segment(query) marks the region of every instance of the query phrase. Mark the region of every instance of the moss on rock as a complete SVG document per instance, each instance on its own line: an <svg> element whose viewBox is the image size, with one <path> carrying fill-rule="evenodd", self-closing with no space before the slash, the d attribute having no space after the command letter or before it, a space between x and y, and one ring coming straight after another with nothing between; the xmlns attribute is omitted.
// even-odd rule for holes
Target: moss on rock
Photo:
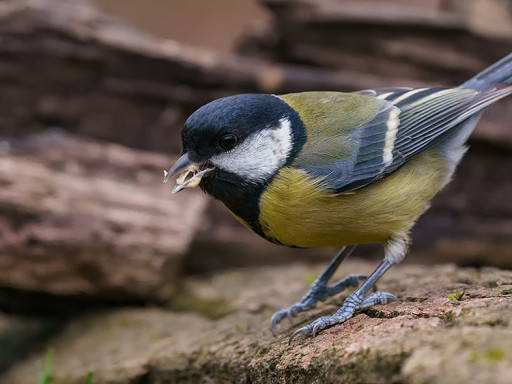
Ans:
<svg viewBox="0 0 512 384"><path fill-rule="evenodd" d="M321 315L335 312L344 295L331 299L306 314L298 315L296 324L291 326L285 321L279 325L282 335L274 339L269 330L269 319L274 311L298 301L308 288L303 278L307 274L320 272L323 266L290 265L286 267L270 267L233 270L208 277L187 279L170 309L132 308L92 314L78 318L47 344L55 348L53 384L82 383L89 370L95 373L94 384L231 383L396 383L465 383L476 377L479 382L505 383L512 374L512 325L509 319L512 312L512 296L501 293L511 288L512 272L488 268L480 269L458 269L452 266L399 266L391 270L378 285L380 289L395 293L398 297L417 298L422 300L403 300L360 312L343 324L323 331L314 339L302 337L287 345L290 333ZM1 379L12 384L25 384L33 381L36 361L44 358L37 356L19 365ZM368 273L374 266L367 262L350 261L345 264L339 274ZM447 295L464 291L464 299L455 307ZM490 287L488 281L496 281L496 287Z"/></svg>

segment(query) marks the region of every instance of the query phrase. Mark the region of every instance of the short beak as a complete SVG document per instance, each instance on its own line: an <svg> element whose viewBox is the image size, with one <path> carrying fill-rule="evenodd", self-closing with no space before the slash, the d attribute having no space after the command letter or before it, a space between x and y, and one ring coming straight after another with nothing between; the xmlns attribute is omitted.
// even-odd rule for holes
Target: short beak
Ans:
<svg viewBox="0 0 512 384"><path fill-rule="evenodd" d="M167 183L171 178L185 169L189 167L197 164L193 162L189 159L188 153L185 153L179 158L171 168L169 171L164 171L165 177L164 179L164 183Z"/></svg>
<svg viewBox="0 0 512 384"><path fill-rule="evenodd" d="M169 171L164 171L164 183L166 183L173 177L178 174L181 174L176 180L176 184L171 193L176 193L186 188L193 188L198 186L203 176L213 170L213 168L207 168L200 171L200 164L189 159L188 153L185 153L179 158Z"/></svg>

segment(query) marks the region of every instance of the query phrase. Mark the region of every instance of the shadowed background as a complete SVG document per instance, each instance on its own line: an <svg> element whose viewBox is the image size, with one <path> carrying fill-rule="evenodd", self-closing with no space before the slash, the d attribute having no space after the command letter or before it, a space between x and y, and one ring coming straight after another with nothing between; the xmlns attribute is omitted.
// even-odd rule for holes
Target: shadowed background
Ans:
<svg viewBox="0 0 512 384"><path fill-rule="evenodd" d="M170 196L170 186L162 184L163 169L168 169L180 152L180 131L186 118L198 107L218 97L247 92L280 93L319 90L347 91L392 86L452 86L460 83L512 51L512 0L390 0L386 1L296 0L146 0L0 0L0 272L0 344L0 371L36 349L70 317L87 308L108 308L121 305L180 306L177 296L186 279L240 267L326 262L334 255L335 249L290 249L265 242L236 222L219 203L195 190ZM470 149L451 184L434 199L433 207L420 219L413 232L413 244L405 263L418 264L455 263L460 266L512 268L512 98L507 99L488 109L470 142ZM375 261L382 256L380 246L360 246L355 255Z"/></svg>
<svg viewBox="0 0 512 384"><path fill-rule="evenodd" d="M70 0L61 2L42 0L0 2L0 85L0 134L3 138L1 149L0 234L1 257L0 302L7 310L40 311L48 304L34 306L29 298L47 294L50 303L66 297L113 302L161 301L173 292L176 280L185 273L202 273L229 267L288 263L295 260L328 261L334 249L290 249L270 244L243 228L218 203L194 190L170 196L169 187L160 183L161 171L169 166L180 151L180 131L186 118L198 107L218 97L245 92L281 93L308 90L351 90L390 86L455 86L511 51L512 41L510 1L389 1L385 7L376 7L372 2L285 0L203 2L198 0L184 2L162 1ZM434 200L433 208L415 226L409 263L456 262L461 265L512 266L512 178L510 173L512 140L512 101L507 99L491 107L470 142L472 147L458 171L454 182ZM358 256L379 258L382 250L371 246L358 249Z"/></svg>

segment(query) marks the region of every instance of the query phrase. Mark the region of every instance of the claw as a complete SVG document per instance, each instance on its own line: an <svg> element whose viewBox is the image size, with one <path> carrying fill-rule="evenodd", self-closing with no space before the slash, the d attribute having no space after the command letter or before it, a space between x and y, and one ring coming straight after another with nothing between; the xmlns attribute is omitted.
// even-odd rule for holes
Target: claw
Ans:
<svg viewBox="0 0 512 384"><path fill-rule="evenodd" d="M277 329L277 324L280 322L281 318L280 316L282 312L280 311L274 314L271 319L271 331L274 337L277 337L277 332L276 327Z"/></svg>
<svg viewBox="0 0 512 384"><path fill-rule="evenodd" d="M304 296L300 302L295 304L290 307L282 309L274 314L271 319L271 329L273 336L277 335L276 327L286 316L292 326L294 323L293 318L297 316L300 312L305 312L315 307L318 301L323 301L329 297L338 293L350 286L358 286L360 280L366 279L366 276L362 275L350 275L333 286L329 287L320 285L313 285L309 292Z"/></svg>
<svg viewBox="0 0 512 384"><path fill-rule="evenodd" d="M317 334L318 331L322 329L319 329L321 325L321 323L317 323L313 328L312 333L312 337L315 338Z"/></svg>
<svg viewBox="0 0 512 384"><path fill-rule="evenodd" d="M385 293L386 296L388 300L396 301L400 301L399 300L395 295L389 293Z"/></svg>
<svg viewBox="0 0 512 384"><path fill-rule="evenodd" d="M395 295L385 292L383 292L377 291L364 299L359 306L359 309L363 309L374 305L381 304L386 304L388 300L397 301L398 301L398 299Z"/></svg>
<svg viewBox="0 0 512 384"><path fill-rule="evenodd" d="M329 316L325 317L326 316L322 317L321 317L315 321L311 324L313 327L312 331L312 335L313 339L318 333L332 325L337 323L339 322L337 321L332 321L333 316ZM340 321L339 320L340 323L346 321L344 320Z"/></svg>
<svg viewBox="0 0 512 384"><path fill-rule="evenodd" d="M274 314L271 319L271 331L273 335L273 336L277 336L277 324L281 322L281 320L285 317L287 317L291 325L295 324L293 319L296 315L296 313L293 309L293 305L292 307L286 308L283 309L275 313Z"/></svg>
<svg viewBox="0 0 512 384"><path fill-rule="evenodd" d="M275 313L271 319L271 330L274 336L277 334L276 329L277 325L284 317L288 317L289 322L293 325L293 318L302 312L305 312L315 307L318 301L324 301L329 297L339 293L348 287L359 285L359 280L365 280L367 276L359 275L353 275L349 276L330 287L328 286L328 282L342 261L352 253L356 246L348 246L342 248L326 269L322 272L311 286L306 295L297 303L288 308L283 309ZM290 339L290 343L298 332L297 331ZM311 333L309 329L308 333Z"/></svg>
<svg viewBox="0 0 512 384"><path fill-rule="evenodd" d="M291 335L289 339L288 344L290 346L292 342L295 338L297 336L302 333L307 333L307 327L304 327L297 330Z"/></svg>
<svg viewBox="0 0 512 384"><path fill-rule="evenodd" d="M365 296L378 279L391 267L392 263L385 259L373 273L367 278L366 282L346 298L342 306L334 315L321 317L308 325L299 329L292 334L289 340L289 346L298 335L303 334L314 337L321 331L334 325L343 323L352 317L356 311L362 309L378 304L384 304L389 300L397 301L399 299L390 293L377 291L366 297ZM358 280L364 277L360 275L354 275L344 279L333 286L329 287L320 279L324 276L331 277L330 273L333 262L311 287L310 291L297 306L293 306L287 310L301 309L297 313L312 308L318 300L322 301L346 288L347 285L355 284ZM328 295L324 297L324 292ZM323 288L327 288L326 292ZM308 301L312 299L311 303Z"/></svg>
<svg viewBox="0 0 512 384"><path fill-rule="evenodd" d="M277 324L281 322L281 320L287 317L292 325L293 325L293 316L295 316L293 312L291 307L289 308L285 308L280 310L275 313L274 314L271 319L271 330L272 334L276 337L278 333L277 332Z"/></svg>

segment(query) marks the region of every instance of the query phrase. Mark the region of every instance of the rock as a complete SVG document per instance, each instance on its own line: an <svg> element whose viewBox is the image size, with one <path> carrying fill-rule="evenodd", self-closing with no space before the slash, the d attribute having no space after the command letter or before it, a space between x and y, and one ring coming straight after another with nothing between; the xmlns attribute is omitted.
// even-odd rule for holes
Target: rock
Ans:
<svg viewBox="0 0 512 384"><path fill-rule="evenodd" d="M2 252L0 259L0 294L9 290L112 302L157 301L167 298L172 292L181 269L182 261L201 219L206 200L196 191L171 197L170 186L162 183L164 169L168 169L172 162L170 157L133 150L118 145L98 143L56 132L36 136L28 139L8 142L6 151L0 158L0 245ZM28 300L22 301L14 298L10 304L7 296L0 295L0 305L11 307L39 305Z"/></svg>
<svg viewBox="0 0 512 384"><path fill-rule="evenodd" d="M474 74L511 49L509 40L479 34L467 26L459 13L455 17L452 11L437 20L438 1L413 1L423 9L414 19L402 18L413 11L392 6L381 16L367 0L358 6L347 2L265 0L276 16L273 30L281 42L268 51L285 57L258 58L216 53L153 37L100 12L86 0L21 0L0 2L0 102L0 136L22 136L49 126L57 126L69 131L122 143L135 147L176 153L180 146L179 132L187 115L200 105L218 97L241 92L286 92L329 89L348 90L397 85L421 86L425 85L454 84ZM474 135L476 143L463 163L453 184L434 203L434 207L419 223L411 256L418 252L421 260L445 260L449 257L461 264L492 264L509 268L512 245L511 201L503 198L510 190L509 164L512 135L508 122L512 120L512 98L507 98L489 109ZM311 260L322 254L329 258L333 251L304 250L299 252L269 245L243 230L230 224L221 229L217 224L219 216L214 216L194 244L193 255L187 262L189 270L204 271L212 266L216 267L284 261L300 257ZM388 43L415 49L391 49L358 51L350 41L364 35L343 33L347 23L364 31L367 44L383 30L388 30L396 41ZM300 49L292 48L304 44L326 55L309 55L315 66L297 65L304 62ZM416 40L401 42L411 31L427 41L428 56L419 51ZM447 57L438 48L439 40L458 52ZM373 55L385 55L388 61L378 71L372 66L380 62ZM205 251L215 256L204 260ZM411 26L411 20L418 21L418 28ZM347 40L347 45L338 44L338 39ZM475 153L476 145L485 148ZM341 57L350 63L335 61ZM492 213L482 208L492 206ZM356 57L356 65L348 66Z"/></svg>
<svg viewBox="0 0 512 384"><path fill-rule="evenodd" d="M512 47L512 33L503 31L503 26L510 18L511 0L446 0L446 7L441 7L441 1L406 2L398 0L387 0L384 7L381 2L369 1L299 0L260 0L273 16L271 25L252 31L240 42L238 51L243 56L267 60L285 65L292 63L306 63L313 67L328 70L336 69L357 79L366 79L370 77L376 80L368 88L390 87L445 86L457 86L496 61L509 54ZM512 144L512 130L508 129L512 111L510 99L491 107L480 124L487 129L476 130L474 137L506 145L510 148ZM344 91L357 90L349 88L335 88ZM506 29L511 30L509 21Z"/></svg>
<svg viewBox="0 0 512 384"><path fill-rule="evenodd" d="M386 76L391 81L396 78L457 84L472 76L484 66L510 53L512 34L486 33L490 31L503 29L501 23L488 23L487 31L474 27L471 18L463 8L471 1L473 8L479 0L466 1L463 6L424 6L423 2L414 4L391 0L387 0L385 7L373 1L299 0L261 0L262 4L270 11L273 17L273 23L265 29L256 30L240 43L240 52L254 57L264 57L281 63L302 62L315 66ZM506 9L511 0L493 0L478 8L493 8L489 5L501 2L500 8ZM500 12L505 19L506 12Z"/></svg>
<svg viewBox="0 0 512 384"><path fill-rule="evenodd" d="M466 155L459 166L451 183L433 199L432 206L419 220L412 233L413 243L411 247L411 255L415 260L428 263L440 263L448 261L464 266L481 266L490 265L512 269L512 201L504 197L512 195L512 177L510 177L510 164L512 160L512 152L506 149L472 142Z"/></svg>
<svg viewBox="0 0 512 384"><path fill-rule="evenodd" d="M10 314L0 313L0 375L11 365L17 360L24 358L33 350L41 345L54 332L58 329L63 326L63 321L55 318L31 318Z"/></svg>
<svg viewBox="0 0 512 384"><path fill-rule="evenodd" d="M470 31L451 17L420 16L409 19L411 11L393 16L391 22L386 22L386 14L380 15L373 6L363 5L365 12L361 17L339 9L345 2L327 6L325 1L306 1L265 0L267 5L273 11L277 20L265 44L254 37L247 36L244 53L249 57L194 48L174 41L157 38L103 13L86 0L19 0L0 2L0 87L0 136L21 136L54 126L62 127L68 131L141 149L177 153L180 149L180 132L187 117L200 106L216 98L239 93L283 93L313 90L336 90L345 91L394 86L456 85L510 51L511 40L481 37ZM503 127L510 119L512 109L502 104L492 114L495 129L480 133L481 139L512 143L512 133ZM395 38L380 46L383 28ZM344 22L356 29L348 34ZM415 29L408 20L421 22ZM365 43L359 47L357 38Z"/></svg>
<svg viewBox="0 0 512 384"><path fill-rule="evenodd" d="M463 331L449 330L446 335L446 340L442 342L435 340L426 340L425 346L419 348L408 358L403 367L402 374L406 381L410 383L435 383L444 384L468 382L506 384L510 379L510 360L506 356L511 354L510 346L512 339L512 333L510 329L506 331L501 330L497 331L491 327L484 329L469 327ZM454 367L465 367L464 372ZM510 306L506 309L510 312Z"/></svg>
<svg viewBox="0 0 512 384"><path fill-rule="evenodd" d="M494 36L498 38L508 38L512 37L512 2L509 0L445 0L441 3L443 8L449 11L456 12L462 16L469 28L473 29L480 34Z"/></svg>
<svg viewBox="0 0 512 384"><path fill-rule="evenodd" d="M185 120L195 109L214 99L232 94L253 92L268 93L281 93L310 89L314 90L354 87L367 87L380 81L371 77L359 78L346 74L294 65L284 67L268 62L186 46L177 42L154 37L101 12L87 0L18 0L0 2L0 87L0 136L20 136L39 131L50 126L59 126L69 131L138 148L178 153L180 149L180 132Z"/></svg>
<svg viewBox="0 0 512 384"><path fill-rule="evenodd" d="M489 268L476 269L470 268L459 269L449 265L432 267L405 265L395 267L379 282L379 289L396 293L401 301L363 311L342 325L323 331L314 339L298 338L289 347L288 338L292 331L322 315L333 313L346 295L333 298L307 314L301 314L293 327L285 321L280 327L282 334L275 339L269 332L269 319L273 312L300 299L315 276L324 266L310 266L291 264L287 266L232 270L207 277L189 278L165 310L153 308L123 309L87 315L76 319L48 344L56 348L52 384L83 383L88 370L94 372L94 384L133 383L312 383L466 383L476 378L478 382L506 383L512 373L512 272ZM16 366L1 379L11 384L33 383L36 361L41 361L45 355L39 354ZM355 260L346 263L338 274L371 272L375 265Z"/></svg>

